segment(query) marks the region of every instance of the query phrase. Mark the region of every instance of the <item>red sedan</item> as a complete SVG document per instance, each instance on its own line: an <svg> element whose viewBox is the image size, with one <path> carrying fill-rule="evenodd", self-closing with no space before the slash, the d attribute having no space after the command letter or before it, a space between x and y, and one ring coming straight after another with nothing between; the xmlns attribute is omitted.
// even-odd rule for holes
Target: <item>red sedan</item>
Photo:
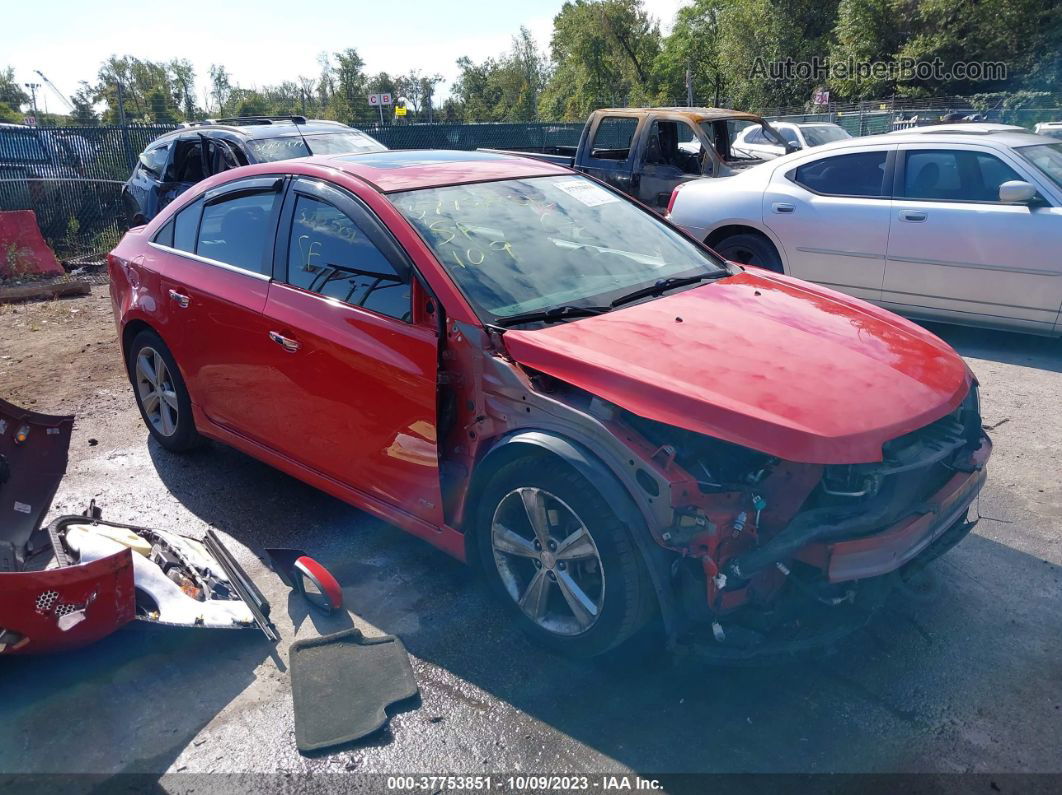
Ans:
<svg viewBox="0 0 1062 795"><path fill-rule="evenodd" d="M179 453L208 437L244 451L482 568L518 623L541 642L576 656L602 655L662 625L670 644L691 644L716 657L740 657L821 641L857 626L890 588L968 533L967 510L983 484L990 443L981 428L976 386L970 370L946 343L911 323L861 301L775 274L726 262L645 208L600 183L549 163L483 152L388 152L286 161L234 169L194 187L147 225L131 230L110 256L111 291L125 361L144 420L157 444Z"/></svg>

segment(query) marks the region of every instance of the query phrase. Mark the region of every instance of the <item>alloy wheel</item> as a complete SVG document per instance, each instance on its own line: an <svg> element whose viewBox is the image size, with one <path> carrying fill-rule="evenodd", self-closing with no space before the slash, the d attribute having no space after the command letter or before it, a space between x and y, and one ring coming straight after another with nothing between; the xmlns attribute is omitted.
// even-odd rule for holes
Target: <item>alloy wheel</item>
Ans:
<svg viewBox="0 0 1062 795"><path fill-rule="evenodd" d="M177 431L178 415L178 401L172 378L164 359L153 347L142 347L137 356L135 374L138 395L145 414L154 429L160 434L167 437L171 436Z"/></svg>
<svg viewBox="0 0 1062 795"><path fill-rule="evenodd" d="M605 578L601 557L591 534L582 520L568 504L547 491L532 487L521 487L510 492L497 504L491 524L491 539L494 561L505 589L525 615L545 630L555 634L570 636L584 633L596 623L604 606Z"/></svg>

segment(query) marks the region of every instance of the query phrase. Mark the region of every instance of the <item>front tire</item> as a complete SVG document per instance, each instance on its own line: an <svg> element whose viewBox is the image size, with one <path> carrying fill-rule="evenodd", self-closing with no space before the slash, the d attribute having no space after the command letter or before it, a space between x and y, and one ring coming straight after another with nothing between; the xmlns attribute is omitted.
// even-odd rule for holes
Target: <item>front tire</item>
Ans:
<svg viewBox="0 0 1062 795"><path fill-rule="evenodd" d="M129 349L127 365L137 405L152 437L163 447L173 452L184 452L199 446L202 440L195 427L189 395L173 356L161 338L154 331L144 330L135 336Z"/></svg>
<svg viewBox="0 0 1062 795"><path fill-rule="evenodd" d="M476 546L492 591L502 600L521 629L539 644L568 656L586 658L604 655L647 626L653 616L656 603L646 567L624 524L592 484L562 464L540 458L519 459L499 468L485 488L476 510Z"/></svg>
<svg viewBox="0 0 1062 795"><path fill-rule="evenodd" d="M729 235L711 247L725 258L731 261L746 265L758 266L779 273L783 272L781 260L772 243L764 237L758 234L748 232Z"/></svg>

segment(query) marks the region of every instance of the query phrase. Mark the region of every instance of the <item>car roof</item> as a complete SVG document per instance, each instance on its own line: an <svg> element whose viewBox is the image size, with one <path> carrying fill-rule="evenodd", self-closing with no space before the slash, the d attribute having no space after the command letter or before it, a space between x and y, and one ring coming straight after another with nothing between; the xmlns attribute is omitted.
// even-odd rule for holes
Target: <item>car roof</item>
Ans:
<svg viewBox="0 0 1062 795"><path fill-rule="evenodd" d="M906 133L923 134L942 132L964 134L982 134L998 132L1029 132L1024 128L1018 125L1011 125L995 122L958 122L949 124L928 125L893 131L891 134L897 135Z"/></svg>
<svg viewBox="0 0 1062 795"><path fill-rule="evenodd" d="M388 192L526 177L569 175L573 173L570 169L548 162L531 158L477 151L437 150L393 150L373 153L332 155L303 158L300 162L314 163L343 171L368 183L381 192Z"/></svg>
<svg viewBox="0 0 1062 795"><path fill-rule="evenodd" d="M652 113L666 113L682 116L696 123L707 121L723 120L762 121L762 117L752 113L722 108L673 106L672 107L606 108L596 111L597 114L610 115L640 116Z"/></svg>
<svg viewBox="0 0 1062 795"><path fill-rule="evenodd" d="M341 132L363 132L339 122L324 120L309 120L297 122L287 119L266 119L260 121L248 119L243 123L236 119L187 123L175 130L166 133L153 140L152 145L188 133L218 131L226 131L238 134L252 140Z"/></svg>

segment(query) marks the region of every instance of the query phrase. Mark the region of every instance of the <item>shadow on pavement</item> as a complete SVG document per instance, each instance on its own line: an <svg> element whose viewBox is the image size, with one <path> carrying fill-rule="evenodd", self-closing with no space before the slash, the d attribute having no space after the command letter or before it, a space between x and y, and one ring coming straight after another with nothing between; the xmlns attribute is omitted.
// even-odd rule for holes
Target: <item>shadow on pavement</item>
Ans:
<svg viewBox="0 0 1062 795"><path fill-rule="evenodd" d="M1025 334L926 322L921 324L954 347L961 355L1062 373L1062 339Z"/></svg>

